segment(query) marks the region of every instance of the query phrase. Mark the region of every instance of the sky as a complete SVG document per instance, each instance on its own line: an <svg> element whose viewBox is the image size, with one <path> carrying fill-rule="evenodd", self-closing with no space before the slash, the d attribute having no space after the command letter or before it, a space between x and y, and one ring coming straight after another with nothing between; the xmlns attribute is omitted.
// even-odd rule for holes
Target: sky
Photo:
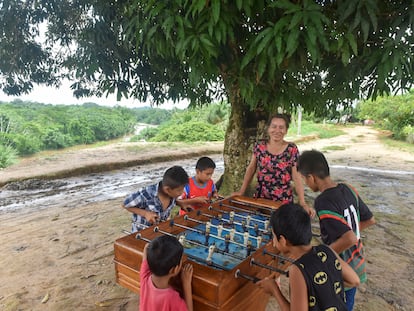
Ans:
<svg viewBox="0 0 414 311"><path fill-rule="evenodd" d="M100 98L96 97L91 97L78 99L73 96L70 87L70 83L63 82L61 87L58 89L53 87L39 86L36 85L31 93L19 96L8 96L0 90L0 101L6 102L10 102L16 99L19 99L23 101L29 101L47 104L62 104L67 105L76 104L80 105L86 102L92 102L99 105L112 107L116 105L131 108L150 106L150 103L141 102L136 99L122 99L121 101L117 101L116 94L111 94L107 97L104 96ZM165 109L171 109L175 107L181 109L188 107L188 102L183 102L176 104L169 102L157 107Z"/></svg>

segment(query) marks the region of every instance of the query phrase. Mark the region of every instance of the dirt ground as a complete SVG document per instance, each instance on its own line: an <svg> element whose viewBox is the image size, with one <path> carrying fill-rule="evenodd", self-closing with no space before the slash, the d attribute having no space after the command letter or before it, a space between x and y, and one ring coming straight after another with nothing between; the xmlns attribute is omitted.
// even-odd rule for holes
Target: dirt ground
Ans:
<svg viewBox="0 0 414 311"><path fill-rule="evenodd" d="M65 207L64 201L60 206L34 211L29 208L12 212L0 212L0 267L0 310L138 310L138 296L115 283L113 259L113 242L123 235L121 230L130 226L130 215L119 207L123 197L98 203L83 202L75 208ZM368 282L357 291L355 310L363 311L414 310L414 297L412 293L414 278L414 244L413 215L411 209L414 205L414 155L385 147L378 140L379 133L370 127L357 126L346 128L347 134L331 139L297 142L301 151L311 149L324 150L331 166L333 179L352 183L359 191L361 196L373 211L378 223L362 233L368 261ZM156 147L150 144L118 142L107 146L95 148L72 149L54 153L43 153L0 171L0 186L12 181L38 177L51 178L119 168L125 165L135 165L177 159L177 164L187 157L221 152L223 144L203 144L184 150L178 145ZM271 299L266 311L279 310L275 301ZM310 204L315 195L307 190L306 194ZM282 278L282 284L287 284L287 279Z"/></svg>

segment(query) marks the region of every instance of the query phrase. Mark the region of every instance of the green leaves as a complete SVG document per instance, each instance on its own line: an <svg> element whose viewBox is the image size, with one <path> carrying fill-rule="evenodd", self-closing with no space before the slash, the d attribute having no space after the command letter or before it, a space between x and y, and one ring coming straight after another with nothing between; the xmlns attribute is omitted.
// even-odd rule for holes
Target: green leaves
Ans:
<svg viewBox="0 0 414 311"><path fill-rule="evenodd" d="M324 110L325 106L355 98L362 92L371 96L389 91L394 87L405 90L413 83L414 45L412 33L414 17L411 1L344 0L328 1L303 0L299 1L283 0L274 1L256 0L182 0L160 1L154 0L92 1L86 0L52 2L43 0L30 7L23 1L7 1L0 11L0 26L4 37L0 42L0 88L5 92L19 94L29 91L35 83L56 84L63 75L73 78L74 92L78 96L100 95L114 92L120 97L136 97L144 101L150 99L155 103L186 98L195 103L203 103L224 95L237 100L248 108L260 106L271 109L272 105L294 107L299 101L308 109ZM45 46L37 41L38 24L47 20Z"/></svg>

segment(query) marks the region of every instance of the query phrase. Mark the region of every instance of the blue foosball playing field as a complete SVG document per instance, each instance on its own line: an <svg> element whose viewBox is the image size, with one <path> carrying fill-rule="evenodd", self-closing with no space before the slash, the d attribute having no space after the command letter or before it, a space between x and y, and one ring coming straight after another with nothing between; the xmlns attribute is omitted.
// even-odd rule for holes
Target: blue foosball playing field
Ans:
<svg viewBox="0 0 414 311"><path fill-rule="evenodd" d="M210 221L204 222L188 217L184 218L189 221L198 222L199 224L182 232L177 239L183 244L185 254L193 260L202 264L225 270L231 270L258 248L269 242L271 235L268 228L268 218L260 215L251 215L247 213L239 212L231 212L215 217L210 216Z"/></svg>

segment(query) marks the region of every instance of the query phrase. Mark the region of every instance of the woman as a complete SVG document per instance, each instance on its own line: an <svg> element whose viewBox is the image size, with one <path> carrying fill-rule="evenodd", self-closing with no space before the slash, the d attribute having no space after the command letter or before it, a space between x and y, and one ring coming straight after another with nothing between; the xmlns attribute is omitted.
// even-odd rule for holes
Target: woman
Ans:
<svg viewBox="0 0 414 311"><path fill-rule="evenodd" d="M280 201L282 204L293 203L293 189L291 183L292 179L299 199L299 204L304 207L310 216L314 217L315 211L306 204L304 197L304 188L301 177L296 168L297 162L299 155L299 150L295 144L284 140L285 135L287 134L290 122L290 116L283 114L277 114L271 117L267 125L268 140L263 140L255 143L251 160L247 168L241 188L235 195L242 195L244 194L254 175L257 170L257 180L258 182L254 198L263 198L275 201Z"/></svg>

